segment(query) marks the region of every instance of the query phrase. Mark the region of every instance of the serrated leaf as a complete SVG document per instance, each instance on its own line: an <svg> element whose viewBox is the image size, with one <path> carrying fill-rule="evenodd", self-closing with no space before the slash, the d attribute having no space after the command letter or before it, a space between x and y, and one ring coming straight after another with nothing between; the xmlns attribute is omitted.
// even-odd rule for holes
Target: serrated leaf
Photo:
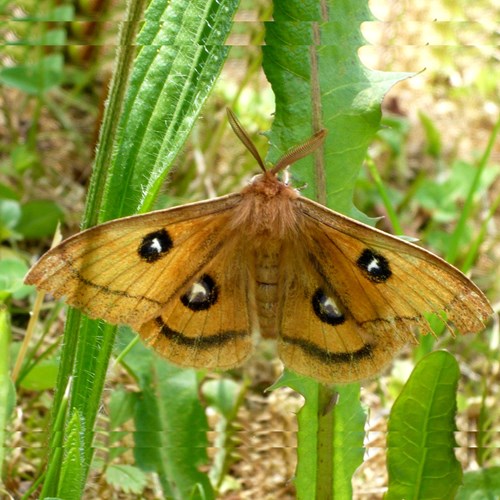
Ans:
<svg viewBox="0 0 500 500"><path fill-rule="evenodd" d="M65 430L64 451L64 459L62 463L61 477L57 494L59 498L70 499L75 499L80 498L83 490L84 481L83 466L83 460L81 451L81 437L82 425L78 412L74 410Z"/></svg>
<svg viewBox="0 0 500 500"><path fill-rule="evenodd" d="M410 75L406 73L388 73L371 70L362 65L358 57L358 50L365 42L360 31L360 24L373 19L366 1L354 2L346 0L324 2L329 18L322 18L318 2L311 0L305 2L280 0L275 3L274 22L266 25L266 45L263 49L264 57L263 63L264 69L276 95L276 108L275 119L269 136L272 147L267 158L272 162L290 147L299 143L312 135L314 126L321 126L329 130L323 152L325 180L321 180L311 156L294 165L293 171L300 174L307 187L303 192L305 196L325 202L329 207L348 215L355 215L366 221L366 217L359 213L352 204L354 184L368 147L379 127L381 115L381 101L388 90L397 82Z"/></svg>
<svg viewBox="0 0 500 500"><path fill-rule="evenodd" d="M461 467L454 454L455 438L456 391L460 373L456 359L445 351L436 351L426 356L418 363L400 395L393 405L388 425L388 444L387 464L389 476L389 488L385 499L434 499L453 498L461 482L462 474Z"/></svg>
<svg viewBox="0 0 500 500"><path fill-rule="evenodd" d="M363 442L365 434L364 427L366 416L359 400L359 384L354 384L325 388L312 379L300 377L287 370L279 383L287 385L304 396L306 402L297 415L299 425L297 455L298 462L295 482L298 498L330 498L352 498L352 475L362 462L364 453ZM330 400L325 400L326 395Z"/></svg>
<svg viewBox="0 0 500 500"><path fill-rule="evenodd" d="M140 494L147 484L147 476L139 468L129 465L111 465L106 468L105 477L107 483L115 488L115 489L123 491L125 493Z"/></svg>
<svg viewBox="0 0 500 500"><path fill-rule="evenodd" d="M266 25L266 44L263 48L265 72L276 96L276 114L269 137L272 145L268 157L271 163L291 147L310 137L320 126L329 130L322 152L315 157L311 155L294 165L292 170L294 177L300 177L299 183L308 185L301 194L321 202L333 209L369 222L368 218L355 209L352 200L355 181L368 147L380 125L382 99L389 88L408 74L379 72L371 70L362 65L358 56L359 48L365 43L360 31L361 23L371 20L367 1L332 0L321 3L313 0L302 1L276 0L274 4L273 22ZM362 461L365 417L359 401L359 385L335 387L340 395L338 404L334 404L334 391L329 391L317 383L286 375L279 383L285 382L306 396L306 403L299 414L298 463L296 478L298 498L352 498L351 476ZM327 414L323 413L329 395L332 408Z"/></svg>

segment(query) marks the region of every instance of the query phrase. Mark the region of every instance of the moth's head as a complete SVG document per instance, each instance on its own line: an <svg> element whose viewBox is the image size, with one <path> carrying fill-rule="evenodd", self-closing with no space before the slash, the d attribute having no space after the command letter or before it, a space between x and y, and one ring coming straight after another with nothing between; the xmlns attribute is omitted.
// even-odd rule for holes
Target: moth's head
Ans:
<svg viewBox="0 0 500 500"><path fill-rule="evenodd" d="M233 112L227 107L227 112L230 125L237 136L249 151L253 155L263 172L263 173L253 179L252 183L267 179L276 182L278 173L284 170L289 166L320 148L322 145L327 134L327 129L321 129L306 141L288 150L276 163L272 168L267 169L257 149L247 133Z"/></svg>

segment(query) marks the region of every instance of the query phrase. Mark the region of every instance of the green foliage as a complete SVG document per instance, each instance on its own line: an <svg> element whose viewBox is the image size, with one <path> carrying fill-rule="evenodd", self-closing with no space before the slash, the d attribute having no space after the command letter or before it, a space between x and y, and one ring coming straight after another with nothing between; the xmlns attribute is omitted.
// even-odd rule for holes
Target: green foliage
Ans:
<svg viewBox="0 0 500 500"><path fill-rule="evenodd" d="M48 467L37 480L43 487L41 497L80 498L92 459L96 426L100 431L107 422L107 456L94 459L93 465L112 489L141 497L151 471L158 476L165 498L214 498L223 487L238 444L237 413L247 389L230 380L212 380L202 385L203 401L218 413L212 470L207 475L207 415L199 398L201 373L171 367L138 344L119 360L138 385L138 392L115 388L109 402L109 421L96 420L115 332L114 328L70 312L60 364L49 349L36 356L44 338L37 344L18 380L18 386L38 393L55 385L56 366L60 366L52 421ZM141 46L135 61L135 28L142 17L141 2L133 2L137 16L126 24L104 124L85 219L84 225L150 209L178 151L184 143L229 50L224 44L236 6L236 1L152 1L137 43ZM381 99L394 82L406 75L369 71L358 60L357 51L364 42L359 31L360 23L370 19L366 2L326 2L332 21L323 19L318 1L290 2L275 2L274 23L267 23L264 67L277 99L275 121L268 135L272 146L268 157L273 160L289 147L308 138L317 125L330 129L322 160L305 158L293 171L295 185L307 185L302 194L325 201L331 208L368 220L352 204L352 196L366 150L379 126ZM418 498L419 491L456 492L461 470L453 455L453 440L457 369L448 357L440 353L425 359L409 380L392 412L389 439L390 498ZM351 479L363 459L364 415L357 384L329 389L287 372L275 386L288 385L303 395L307 402L298 415L298 466L295 482L298 498L352 498ZM389 153L390 176L406 183L403 188L365 181L366 207L382 193L395 228L407 208L423 208L434 215L423 231L424 237L445 254L450 247L447 226L469 216L479 199L486 197L498 170L480 171L469 161L458 160L437 181L418 174L409 188L407 183L408 119L386 117L378 134ZM0 235L12 244L0 261L0 292L8 304L25 296L29 291L21 282L27 268L19 259L16 244L26 239L48 237L63 212L53 201L26 202L25 178L40 176L41 157L35 145L40 108L36 108L26 143L17 136L7 147L8 159L0 168L14 183L0 184ZM67 127L69 121L50 97L70 81L83 89L87 77L66 70L56 46L55 53L39 53L10 68L0 69L0 82L28 94L30 101L50 107ZM487 451L491 436L485 395L481 411L478 461L485 469L466 474L457 498L495 498L498 494L498 468L488 466L495 461ZM0 317L0 430L5 429L15 395L1 381L6 375L9 348L5 317ZM420 114L428 155L443 169L447 167L439 129L428 115ZM260 111L254 100L260 97L260 89L246 95L230 91L223 95L233 100L244 122L252 121ZM32 46L64 44L66 34L57 26L40 22L51 30L24 35ZM207 115L209 134L198 142L207 150L208 165L217 163L224 123L212 133ZM460 225L453 247L463 249L478 241L471 225ZM38 16L54 22L74 19L73 11L65 6ZM130 459L128 438L133 435L135 465L120 463ZM58 310L46 318L44 335L56 319ZM70 397L64 396L70 379L74 382ZM120 340L132 336L124 328ZM469 209L460 214L464 201ZM252 69L260 65L259 54Z"/></svg>
<svg viewBox="0 0 500 500"><path fill-rule="evenodd" d="M9 373L9 347L11 334L9 313L6 307L0 303L0 471L2 471L4 462L6 448L4 445L6 438L6 431L11 413L14 406L15 393L13 389L13 385Z"/></svg>
<svg viewBox="0 0 500 500"><path fill-rule="evenodd" d="M479 470L466 472L463 478L463 484L459 489L455 498L455 500L497 500L500 496L500 467L492 467Z"/></svg>
<svg viewBox="0 0 500 500"><path fill-rule="evenodd" d="M358 466L362 463L364 450L363 446L365 421L366 415L360 404L359 397L359 383L329 388L320 385L314 380L298 376L290 372L286 372L273 387L289 386L304 396L306 403L297 415L299 428L297 454L298 463L295 482L298 498L332 498L351 498L353 493L351 479Z"/></svg>
<svg viewBox="0 0 500 500"><path fill-rule="evenodd" d="M187 3L179 1L169 2L162 0L151 3L139 39L143 46L133 66L135 29L143 17L140 1L131 3L130 17L124 28L107 110L104 120L88 199L84 226L150 208L159 187L174 159L211 88L227 54L227 48L222 43L227 35L236 2L231 0ZM193 435L176 429L177 421L171 416L172 396L165 384L180 381L165 374L170 368L159 360L149 364L139 380L143 382L141 398L136 401L135 420L138 430L136 434L136 460L140 467L157 472L166 496L178 497L201 489L210 498L210 485L207 478L196 469L202 463L206 445L191 448ZM109 359L115 336L115 328L83 317L78 312L70 311L66 325L66 341L63 347L54 411L59 412L63 393L70 376L74 375L69 404L70 414L77 411L82 420L82 446L84 457L74 479L84 484L92 454L93 429ZM44 492L53 495L59 487L61 465L57 450L52 449ZM179 42L189 32L190 44L172 44L172 33L177 33ZM181 459L168 453L171 449L188 454ZM186 420L191 426L201 414L198 407L198 413L189 413L194 420ZM174 430L162 429L167 417ZM197 435L203 438L205 428L197 426ZM216 27L212 33L199 28L204 26ZM178 409L178 417L186 417L185 410ZM130 85L125 88L130 69ZM196 398L197 392L190 390L191 396Z"/></svg>
<svg viewBox="0 0 500 500"><path fill-rule="evenodd" d="M21 216L16 226L16 230L23 235L24 238L42 238L49 237L54 234L57 225L63 217L62 209L54 202L49 200L36 200L29 201L21 206Z"/></svg>
<svg viewBox="0 0 500 500"><path fill-rule="evenodd" d="M392 85L408 75L377 72L363 66L358 57L358 51L363 42L359 24L371 18L366 2L328 1L328 18L322 18L317 1L305 2L276 1L275 6L274 21L267 29L263 65L276 97L276 114L269 137L274 147L268 156L273 160L292 146L304 140L320 127L330 130L321 155L310 156L298 162L294 172L299 172L305 185L304 194L317 200L338 211L368 221L367 217L355 209L352 199L355 181L368 147L380 125L382 98ZM287 376L284 380L305 396L306 402L299 415L298 452L298 464L295 482L299 498L350 498L352 494L351 476L363 460L364 413L360 406L358 385L327 389L317 382L295 382ZM340 404L335 404L327 411L328 400L335 398L337 393ZM309 21L322 21L317 27ZM300 390L301 385L307 385L307 390Z"/></svg>
<svg viewBox="0 0 500 500"><path fill-rule="evenodd" d="M60 470L61 479L58 486L57 497L64 499L75 499L80 498L84 485L82 472L84 459L82 451L82 443L81 438L83 429L81 419L78 411L74 411L69 419L65 433L63 448L64 455L61 464L61 472Z"/></svg>
<svg viewBox="0 0 500 500"><path fill-rule="evenodd" d="M16 66L0 69L0 83L14 87L30 95L42 95L52 88L62 84L63 66L63 58L61 54L53 54L42 57L39 61L32 64L20 64ZM59 43L52 43L52 45L60 45L65 40L60 40ZM42 40L39 42L43 45L45 42Z"/></svg>
<svg viewBox="0 0 500 500"><path fill-rule="evenodd" d="M307 186L304 190L305 195L325 203L330 207L348 215L355 215L366 222L368 218L355 209L352 202L355 181L369 145L380 125L382 99L388 89L408 74L379 72L367 68L359 62L358 51L364 41L360 32L360 23L372 19L366 2L353 3L346 1L328 3L329 19L321 19L317 2L312 0L306 5L302 2L275 2L274 21L267 29L263 65L276 97L276 115L269 136L272 147L268 159L274 160L290 147L312 135L313 127L322 127L330 131L325 143L320 175L313 165L313 158L309 157L299 162L294 170L299 172ZM312 25L306 21L322 21L318 34L314 31ZM299 12L306 17L301 18Z"/></svg>
<svg viewBox="0 0 500 500"><path fill-rule="evenodd" d="M140 495L147 483L147 476L141 470L136 467L128 465L111 465L106 469L105 476L106 482L116 490L126 493Z"/></svg>
<svg viewBox="0 0 500 500"><path fill-rule="evenodd" d="M204 383L202 387L203 395L209 407L216 409L220 418L216 425L215 432L214 447L216 451L213 460L213 464L209 473L210 480L216 491L220 490L227 479L227 475L231 464L235 461L234 450L238 443L238 433L237 414L238 410L242 404L246 391L235 381L224 379L218 380L210 380Z"/></svg>
<svg viewBox="0 0 500 500"><path fill-rule="evenodd" d="M411 499L426 498L430 499L453 498L462 479L462 469L453 451L456 446L454 434L455 430L456 394L460 372L455 357L444 351L437 351L430 354L418 363L401 393L394 403L389 420L387 439L387 468L389 472L389 489L386 496L387 500L404 498Z"/></svg>
<svg viewBox="0 0 500 500"><path fill-rule="evenodd" d="M134 454L136 466L145 472L156 472L166 496L181 499L186 498L198 488L203 492L203 498L214 498L213 491L206 475L200 472L200 467L207 464L207 436L208 426L205 413L198 396L198 376L194 370L186 370L170 365L142 344L136 344L123 360L139 385L140 391L132 400L128 401L122 419L132 409L132 417L135 425L134 440ZM133 403L133 410L129 405Z"/></svg>

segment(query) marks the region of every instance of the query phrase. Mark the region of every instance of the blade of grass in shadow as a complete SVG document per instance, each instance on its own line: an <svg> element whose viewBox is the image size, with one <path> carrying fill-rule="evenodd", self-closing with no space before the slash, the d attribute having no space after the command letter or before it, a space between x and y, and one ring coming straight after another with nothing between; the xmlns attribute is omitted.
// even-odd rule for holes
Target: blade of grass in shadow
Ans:
<svg viewBox="0 0 500 500"><path fill-rule="evenodd" d="M0 304L0 471L3 471L3 464L6 447L4 446L5 442L7 423L13 407L15 390L13 390L13 383L9 375L9 349L11 333L9 312L7 308L4 304ZM3 474L0 477L0 482L2 482Z"/></svg>
<svg viewBox="0 0 500 500"><path fill-rule="evenodd" d="M475 177L474 182L471 186L466 202L467 205L472 204L475 192L476 192L482 173L486 167L499 133L500 133L500 117L496 123L492 131L485 151L480 160ZM498 209L498 203L500 203L500 196L491 203L489 212L481 226L480 232L474 243L471 247L462 266L462 271L467 272L471 269L479 251L479 247L485 237L488 223ZM465 206L453 235L452 240L455 244L450 248L446 258L456 258L460 241L460 236L463 232L470 210L466 213Z"/></svg>
<svg viewBox="0 0 500 500"><path fill-rule="evenodd" d="M306 184L303 194L317 200L338 211L368 222L368 218L354 207L352 200L355 181L368 147L380 124L382 99L390 87L409 74L386 73L370 70L360 63L357 53L364 41L360 32L360 24L372 18L366 2L332 1L321 2L312 0L306 2L275 0L274 22L266 24L266 45L264 49L264 69L276 95L276 109L275 118L269 137L272 146L268 159L273 161L291 146L312 135L313 131L324 128L329 130L322 154L303 159L294 166L292 174L301 176L299 184ZM312 382L305 385L294 382L295 387L307 388L305 405L299 417L298 449L298 464L295 482L298 498L352 498L351 476L361 462L364 432L358 385L331 388ZM347 410L354 418L350 422L348 439L344 433L346 423L342 400L349 401ZM338 391L341 401L325 414L325 401L331 400Z"/></svg>
<svg viewBox="0 0 500 500"><path fill-rule="evenodd" d="M136 44L135 33L143 14L144 2L130 2L127 20L120 39L116 68L105 113L84 220L83 227L132 213L149 209L165 176L211 89L227 55L228 48L223 45L229 31L237 2L232 0L193 1L187 4L180 0L156 0L151 3L145 16L145 22ZM68 315L55 408L56 413L61 399L61 388L65 386L70 375L75 374L69 412L78 411L82 419L83 436L81 444L83 455L81 472L83 481L87 474L92 454L93 429L116 329L101 322L90 320L72 309ZM54 496L58 490L59 473L47 475L53 479L44 485L44 495ZM61 469L61 461L49 459L49 466L56 471ZM137 44L139 49L129 80L130 65L137 52ZM66 419L60 428L53 428L52 432L62 432L66 426ZM126 94L124 86L130 81Z"/></svg>
<svg viewBox="0 0 500 500"><path fill-rule="evenodd" d="M387 465L389 476L389 488L385 499L453 498L462 480L462 472L460 464L454 455L455 437L456 392L460 373L458 364L453 356L444 351L436 351L425 357L417 364L403 390L393 405L388 425L387 446Z"/></svg>

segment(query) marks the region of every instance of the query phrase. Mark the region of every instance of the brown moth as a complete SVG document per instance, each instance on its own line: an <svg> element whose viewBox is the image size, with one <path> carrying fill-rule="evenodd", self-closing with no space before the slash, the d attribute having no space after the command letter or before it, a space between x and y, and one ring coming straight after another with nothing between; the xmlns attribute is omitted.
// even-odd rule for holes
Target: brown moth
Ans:
<svg viewBox="0 0 500 500"><path fill-rule="evenodd" d="M279 356L289 369L328 384L351 382L371 377L382 369L408 341L415 341L414 330L431 331L423 312L440 313L462 333L479 331L493 311L483 293L460 271L424 249L344 216L308 199L278 179L279 172L320 146L327 132L321 130L305 143L289 151L269 171L234 115L229 111L229 120L238 136L254 156L263 172L239 193L210 200L111 221L84 231L66 240L45 254L28 273L25 282L52 293L91 316L116 324L128 324L169 361L182 366L227 369L243 363L251 353L255 334L277 339Z"/></svg>

